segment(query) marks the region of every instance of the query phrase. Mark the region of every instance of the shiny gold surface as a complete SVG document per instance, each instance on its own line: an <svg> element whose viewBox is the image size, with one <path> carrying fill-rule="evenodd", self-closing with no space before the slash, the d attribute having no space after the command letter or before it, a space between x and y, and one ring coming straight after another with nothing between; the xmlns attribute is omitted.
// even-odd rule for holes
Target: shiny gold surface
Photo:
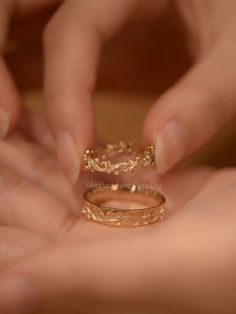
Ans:
<svg viewBox="0 0 236 314"><path fill-rule="evenodd" d="M84 162L85 170L88 170L92 172L104 172L108 174L113 174L117 175L121 172L127 173L128 172L133 172L135 168L142 167L150 167L155 166L155 150L154 146L148 146L143 148L133 144L132 142L126 143L123 141L118 142L120 143L114 144L107 144L105 148L87 149L84 154L83 158ZM115 157L123 157L122 161L115 161Z"/></svg>
<svg viewBox="0 0 236 314"><path fill-rule="evenodd" d="M88 190L84 195L84 201L82 213L88 220L105 225L116 227L134 227L151 225L160 221L165 217L165 198L160 193L142 187L137 185L125 186L116 184L114 185L100 187ZM121 208L126 204L127 208Z"/></svg>

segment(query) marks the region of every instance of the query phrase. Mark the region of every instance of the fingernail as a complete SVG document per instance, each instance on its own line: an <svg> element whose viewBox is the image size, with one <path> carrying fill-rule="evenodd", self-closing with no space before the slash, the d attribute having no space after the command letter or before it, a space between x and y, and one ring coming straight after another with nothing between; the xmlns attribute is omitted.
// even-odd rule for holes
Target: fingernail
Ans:
<svg viewBox="0 0 236 314"><path fill-rule="evenodd" d="M9 116L7 112L2 108L0 106L0 139L4 139L6 136L9 130L10 125L9 120Z"/></svg>
<svg viewBox="0 0 236 314"><path fill-rule="evenodd" d="M12 277L5 279L0 279L0 313L9 314L21 314L30 313L32 309L33 305L33 291L28 281L23 278Z"/></svg>
<svg viewBox="0 0 236 314"><path fill-rule="evenodd" d="M57 134L56 141L57 151L59 163L62 165L63 170L65 174L68 178L71 183L74 184L76 183L79 177L80 169L80 160L78 151L77 151L75 143L71 135L67 132L60 132Z"/></svg>
<svg viewBox="0 0 236 314"><path fill-rule="evenodd" d="M171 168L179 161L183 158L187 150L188 137L188 133L186 128L176 121L169 121L161 131L157 134L156 141L156 153L155 151L156 159L156 164L158 174L163 174Z"/></svg>

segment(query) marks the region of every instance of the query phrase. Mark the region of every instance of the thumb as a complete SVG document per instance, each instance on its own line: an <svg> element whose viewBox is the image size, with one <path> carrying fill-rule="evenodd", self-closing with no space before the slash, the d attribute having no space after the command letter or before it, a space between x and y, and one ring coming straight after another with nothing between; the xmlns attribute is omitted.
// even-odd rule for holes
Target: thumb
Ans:
<svg viewBox="0 0 236 314"><path fill-rule="evenodd" d="M207 55L202 59L174 86L158 99L151 109L146 119L144 127L144 137L147 142L156 145L156 156L157 170L160 174L164 173L174 166L179 161L199 148L213 137L216 133L234 114L236 110L235 102L236 100L236 91L235 87L236 75L236 64L233 62L236 48L221 42Z"/></svg>

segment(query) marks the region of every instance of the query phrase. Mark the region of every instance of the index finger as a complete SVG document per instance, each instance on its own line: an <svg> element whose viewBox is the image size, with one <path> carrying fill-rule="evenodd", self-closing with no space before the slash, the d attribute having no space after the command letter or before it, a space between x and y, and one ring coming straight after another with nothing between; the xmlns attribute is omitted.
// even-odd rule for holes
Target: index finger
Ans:
<svg viewBox="0 0 236 314"><path fill-rule="evenodd" d="M85 148L91 146L94 140L94 115L92 103L92 94L95 84L97 66L101 47L104 41L114 34L123 25L134 6L137 0L116 0L94 1L89 0L83 1L75 1L69 0L64 3L50 22L45 32L44 40L45 54L45 91L46 109L51 129L56 143L58 159L66 175L72 183L76 182L80 172L81 156Z"/></svg>

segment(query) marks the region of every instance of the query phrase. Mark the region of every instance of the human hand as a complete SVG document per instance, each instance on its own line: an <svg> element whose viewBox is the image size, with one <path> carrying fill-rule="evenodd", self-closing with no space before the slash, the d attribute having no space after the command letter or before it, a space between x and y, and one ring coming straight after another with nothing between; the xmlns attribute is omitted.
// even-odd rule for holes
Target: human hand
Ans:
<svg viewBox="0 0 236 314"><path fill-rule="evenodd" d="M45 246L50 246L51 243L69 228L71 223L80 217L80 199L78 191L80 187L73 191L70 185L58 168L54 157L34 142L28 139L19 133L15 133L10 136L8 140L0 142L0 166L1 170L0 181L0 231L1 235L0 252L0 267L2 268L14 260L15 261L24 256L37 252ZM83 186L83 178L80 181Z"/></svg>
<svg viewBox="0 0 236 314"><path fill-rule="evenodd" d="M65 219L66 212L56 200L50 202L51 210L44 201L38 211L34 211L34 216L29 218L29 206L22 208L20 212L13 207L13 193L8 193L0 199L5 201L4 208L8 209L1 217L1 225L8 225L32 231L49 240L49 246L40 245L40 251L37 255L37 246L27 254L28 258L15 261L11 258L11 264L1 271L0 279L0 310L5 314L11 313L18 314L26 312L39 313L111 313L161 313L234 313L236 308L234 295L235 287L235 258L234 249L236 239L234 230L236 174L234 169L215 171L208 169L196 169L169 173L163 176L160 183L156 178L155 173L151 173L144 181L161 184L168 201L168 218L156 226L133 229L112 228L88 222L70 214L69 219ZM36 193L33 199L29 192L29 183L26 192L34 206L38 206ZM16 149L14 142L11 149ZM54 201L57 207L54 211ZM9 211L9 197L11 207ZM45 209L49 210L49 216ZM44 181L47 176L43 175Z"/></svg>
<svg viewBox="0 0 236 314"><path fill-rule="evenodd" d="M145 16L147 21L149 17L158 19L170 10L174 12L173 19L177 17L185 24L188 32L186 40L191 47L194 59L194 63L186 74L169 90L159 98L152 108L144 126L144 137L147 143L156 144L158 172L162 173L168 170L180 159L194 151L210 139L232 116L236 112L234 103L236 98L234 84L236 73L234 65L234 55L235 45L233 40L235 25L235 1L206 0L176 1L149 1L148 6L146 1L135 0L77 1L68 0L63 2L54 0L38 1L17 0L13 1L6 0L1 2L1 47L6 41L8 25L13 18L13 9L17 8L18 19L25 19L34 12L42 11L52 5L59 6L55 14L47 19L48 23L44 24L45 92L48 120L56 143L58 157L64 171L73 183L77 180L80 170L80 161L81 155L85 148L91 146L94 140L94 124L92 100L92 92L95 85L99 55L104 43L115 36L128 21L136 20ZM2 112L2 135L6 134L9 128L12 128L17 119L20 100L19 96L4 62L1 57L1 106L9 113L9 125L5 116Z"/></svg>

